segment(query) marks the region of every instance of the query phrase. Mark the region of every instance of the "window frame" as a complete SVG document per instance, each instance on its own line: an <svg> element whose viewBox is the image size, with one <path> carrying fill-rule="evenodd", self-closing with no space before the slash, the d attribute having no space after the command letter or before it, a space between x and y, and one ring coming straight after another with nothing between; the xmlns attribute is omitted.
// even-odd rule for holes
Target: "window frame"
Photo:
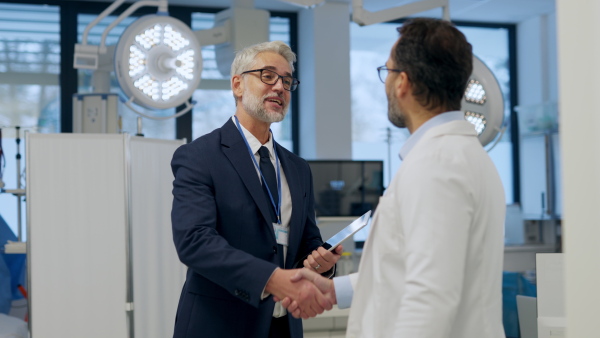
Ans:
<svg viewBox="0 0 600 338"><path fill-rule="evenodd" d="M482 28L501 28L507 30L508 37L509 71L510 105L509 109L510 113L509 119L510 127L510 138L512 146L512 165L513 187L513 203L520 204L521 200L520 155L520 143L518 117L515 109L518 105L518 83L517 56L516 47L517 45L516 30L517 25L508 23L489 23L469 21L451 21L455 26Z"/></svg>

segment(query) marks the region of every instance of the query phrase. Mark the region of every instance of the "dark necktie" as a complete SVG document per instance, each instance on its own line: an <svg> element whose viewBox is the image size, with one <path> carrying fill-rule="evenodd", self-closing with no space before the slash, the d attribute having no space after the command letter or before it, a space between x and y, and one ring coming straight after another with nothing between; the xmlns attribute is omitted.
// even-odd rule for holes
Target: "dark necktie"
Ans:
<svg viewBox="0 0 600 338"><path fill-rule="evenodd" d="M263 176L264 177L263 186L268 203L271 207L272 222L276 223L277 221L276 211L269 197L265 184L267 184L274 202L276 206L279 201L279 197L278 192L276 175L274 167L270 159L269 151L265 146L261 146L258 152L260 156L259 166Z"/></svg>
<svg viewBox="0 0 600 338"><path fill-rule="evenodd" d="M274 167L270 159L269 150L262 145L258 151L260 158L259 166L261 171L264 178L262 183L264 192L271 211L272 222L277 224L277 220L276 209L272 203L266 188L266 185L268 185L272 197L276 206L279 201L278 189L276 175ZM277 244L277 251L279 258L281 267L284 267L283 249L283 245Z"/></svg>

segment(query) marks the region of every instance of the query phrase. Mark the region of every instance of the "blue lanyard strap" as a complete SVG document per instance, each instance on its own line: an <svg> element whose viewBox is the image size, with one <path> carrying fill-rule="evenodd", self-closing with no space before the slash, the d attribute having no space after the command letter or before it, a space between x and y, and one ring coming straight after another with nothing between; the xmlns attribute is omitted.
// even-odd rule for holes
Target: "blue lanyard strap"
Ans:
<svg viewBox="0 0 600 338"><path fill-rule="evenodd" d="M279 162L277 152L275 148L275 142L274 137L271 130L270 130L273 143L273 147L275 159L277 182L278 200L276 205L268 185L262 173L250 146L244 134L238 119L237 116L234 115L237 127L246 145L251 158L262 179L262 182L264 182L272 205L275 210L278 224L281 224L281 201L282 197L281 190L281 179Z"/></svg>

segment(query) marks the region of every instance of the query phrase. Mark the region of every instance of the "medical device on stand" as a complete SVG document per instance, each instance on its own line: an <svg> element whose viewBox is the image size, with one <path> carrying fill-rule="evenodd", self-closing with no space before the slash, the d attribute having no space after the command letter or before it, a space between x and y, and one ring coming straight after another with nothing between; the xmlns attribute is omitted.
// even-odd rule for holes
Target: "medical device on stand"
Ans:
<svg viewBox="0 0 600 338"><path fill-rule="evenodd" d="M27 282L26 265L26 244L23 232L24 226L22 218L22 213L25 195L26 195L23 182L23 171L21 167L21 133L23 129L30 129L34 127L9 126L1 126L0 131L0 193L11 194L17 198L17 208L11 208L4 202L0 214L6 212L12 216L16 212L16 229L8 224L12 222L0 216L0 282L3 286L0 291L0 306L3 310L0 314L4 314L8 307L8 314L21 320L27 321L27 298L23 298ZM8 179L8 184L17 188L14 189L5 189L7 155L3 137L5 129L14 129L16 148L15 156L16 172L16 183ZM12 329L8 326L8 331L0 330L4 333L13 333ZM11 199L8 195L6 199Z"/></svg>
<svg viewBox="0 0 600 338"><path fill-rule="evenodd" d="M228 75L230 66L236 51L253 44L269 40L269 15L267 11L246 7L233 7L216 14L214 28L207 30L193 31L178 19L168 16L166 0L135 2L104 30L99 45L88 44L88 36L91 29L120 6L125 0L117 0L88 25L84 31L81 44L75 44L74 68L92 70L93 93L74 94L73 131L87 133L121 133L121 118L117 111L119 101L138 115L138 134L142 134L141 127L141 117L158 120L164 120L181 116L190 111L196 103L189 100L201 81L202 63L201 46L214 45L218 69L224 75ZM114 27L142 6L158 6L157 14L142 16L126 28L116 45L106 46L106 37ZM142 111L139 107L149 109L168 109L182 107L176 114L162 117L154 116ZM125 97L110 92L109 78L113 69Z"/></svg>

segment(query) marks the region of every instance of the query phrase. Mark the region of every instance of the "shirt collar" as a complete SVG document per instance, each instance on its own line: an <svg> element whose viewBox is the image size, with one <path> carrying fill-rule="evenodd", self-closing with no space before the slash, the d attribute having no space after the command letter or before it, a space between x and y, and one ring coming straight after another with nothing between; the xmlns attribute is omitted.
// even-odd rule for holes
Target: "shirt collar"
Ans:
<svg viewBox="0 0 600 338"><path fill-rule="evenodd" d="M257 153L261 146L265 146L269 150L270 156L272 160L274 159L273 146L273 139L271 133L269 133L269 139L265 144L261 144L259 140L240 123L240 126L253 154L257 154ZM232 116L232 120L235 125L236 123L235 117Z"/></svg>
<svg viewBox="0 0 600 338"><path fill-rule="evenodd" d="M427 131L435 127L452 121L459 120L464 120L464 111L450 111L437 115L433 117L427 121L422 125L410 136L402 147L399 154L400 159L403 160L407 157L409 153L419 141Z"/></svg>

